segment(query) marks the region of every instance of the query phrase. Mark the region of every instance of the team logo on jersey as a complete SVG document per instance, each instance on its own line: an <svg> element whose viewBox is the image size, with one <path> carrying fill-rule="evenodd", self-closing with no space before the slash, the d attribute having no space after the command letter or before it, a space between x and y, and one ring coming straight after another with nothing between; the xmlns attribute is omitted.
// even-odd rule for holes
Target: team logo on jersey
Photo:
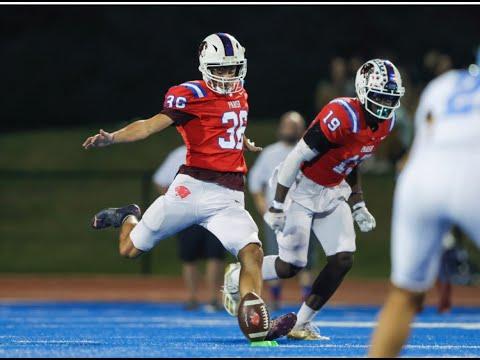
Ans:
<svg viewBox="0 0 480 360"><path fill-rule="evenodd" d="M187 197L191 194L190 190L187 187L183 186L177 186L175 189L175 191L176 195L183 199Z"/></svg>
<svg viewBox="0 0 480 360"><path fill-rule="evenodd" d="M369 153L373 151L375 146L373 145L369 145L371 146L363 146L361 150L362 153Z"/></svg>

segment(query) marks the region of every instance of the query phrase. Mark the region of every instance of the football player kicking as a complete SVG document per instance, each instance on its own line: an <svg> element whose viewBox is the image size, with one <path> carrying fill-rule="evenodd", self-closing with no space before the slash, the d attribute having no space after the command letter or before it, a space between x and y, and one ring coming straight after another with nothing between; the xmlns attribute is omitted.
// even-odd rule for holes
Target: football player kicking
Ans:
<svg viewBox="0 0 480 360"><path fill-rule="evenodd" d="M354 219L362 232L372 231L376 225L374 217L369 212L363 199L359 175L356 168L363 160L369 157L393 129L395 121L395 111L400 105L400 99L404 94L400 73L390 61L375 59L367 62L360 67L355 77L357 98L336 98L324 107L309 127L300 141L278 168L271 181L277 182L275 198L264 219L277 233L279 255L265 256L262 271L264 280L291 278L306 266L310 232L312 228L327 255L327 263L313 283L311 292L297 314L297 323L288 336L295 339L316 340L325 339L312 324L314 317L335 292L352 266L355 249ZM239 297L238 288L241 264L231 264L226 270L224 288L224 305L230 314L236 314Z"/></svg>
<svg viewBox="0 0 480 360"><path fill-rule="evenodd" d="M263 282L261 272L263 253L257 227L249 213L244 209L244 178L246 167L243 152L245 148L251 151L262 151L244 136L248 114L248 95L242 85L247 71L246 51L233 36L225 33L216 33L205 38L199 48L199 68L204 80L186 82L180 85L171 87L165 96L164 110L149 119L137 121L113 133L102 131L87 139L82 146L86 149L142 140L175 124L187 147L186 164L181 166L175 179L164 196L157 198L141 217L140 208L134 204L119 208L110 208L100 211L93 217L92 226L96 229L120 226L119 251L122 256L133 259L150 250L160 241L194 224L199 224L215 235L229 252L238 258L243 267L240 279L240 293L242 297L251 291L261 296ZM286 335L297 321L295 314L288 314L271 322L268 332L249 337L270 340Z"/></svg>
<svg viewBox="0 0 480 360"><path fill-rule="evenodd" d="M425 89L420 99L415 119L416 134L408 162L398 179L395 191L392 221L391 276L392 287L379 317L379 322L373 336L369 357L393 357L399 354L409 335L410 325L416 314L422 309L425 292L432 287L439 273L442 255L442 239L452 225L456 225L480 247L480 224L478 212L480 173L475 164L480 164L480 150L478 140L480 136L480 75L466 71L452 70L432 81ZM477 61L480 66L480 53Z"/></svg>

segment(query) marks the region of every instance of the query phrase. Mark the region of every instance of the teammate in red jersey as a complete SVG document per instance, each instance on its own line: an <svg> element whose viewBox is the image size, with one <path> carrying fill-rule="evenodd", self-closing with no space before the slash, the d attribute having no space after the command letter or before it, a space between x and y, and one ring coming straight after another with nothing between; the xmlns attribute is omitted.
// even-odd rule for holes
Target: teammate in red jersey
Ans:
<svg viewBox="0 0 480 360"><path fill-rule="evenodd" d="M243 154L244 147L252 151L262 150L244 136L248 114L248 97L243 85L247 70L245 50L233 36L221 32L206 37L199 47L199 68L204 80L186 82L170 88L165 97L163 111L149 119L137 121L113 133L103 131L87 139L83 145L85 149L141 140L174 124L182 136L187 148L186 164L182 165L175 179L164 196L160 196L145 212L140 221L141 213L139 207L133 204L122 208L110 208L101 211L94 216L92 225L96 230L111 226L120 227L119 248L120 254L128 258L135 258L151 249L160 241L194 224L201 225L214 234L231 253L238 258L244 269L240 282L240 292L242 297L251 292L261 295L262 287L261 269L263 254L257 226L244 207L244 176L247 170ZM253 335L249 339L272 339L285 335L293 326L296 319L295 314L289 314L271 322L268 332ZM263 318L269 316L265 309L259 315Z"/></svg>
<svg viewBox="0 0 480 360"><path fill-rule="evenodd" d="M393 64L387 60L373 59L362 65L356 76L356 88L357 98L337 98L325 106L306 131L302 139L277 169L271 181L277 183L275 199L263 219L277 232L279 255L265 257L262 270L264 280L291 278L306 266L311 228L322 245L327 257L327 264L313 283L311 293L303 304L298 314L298 322L288 336L295 339L319 340L324 338L312 324L314 317L336 290L353 264L353 255L356 249L353 219L363 233L373 230L376 225L374 218L367 209L363 199L359 175L356 168L362 161L369 157L393 129L395 121L394 110L400 106L400 98L404 95L400 74ZM224 287L234 294L238 287L238 281L241 264L231 264L226 275ZM233 312L238 300L231 294L232 300L224 305Z"/></svg>

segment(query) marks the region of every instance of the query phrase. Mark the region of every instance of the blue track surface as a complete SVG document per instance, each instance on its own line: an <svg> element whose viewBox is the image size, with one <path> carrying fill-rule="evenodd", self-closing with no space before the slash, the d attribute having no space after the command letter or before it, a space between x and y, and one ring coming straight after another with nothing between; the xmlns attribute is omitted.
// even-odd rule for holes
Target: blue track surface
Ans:
<svg viewBox="0 0 480 360"><path fill-rule="evenodd" d="M323 310L317 320L323 335L330 336L332 340L325 342L301 342L282 339L276 348L251 348L238 328L236 320L223 313L210 314L202 311L186 312L177 304L125 303L26 303L18 304L2 303L0 307L0 357L206 357L264 357L287 356L293 357L330 356L365 356L369 339L378 309L371 307L330 307ZM417 320L413 334L403 356L480 356L480 309L457 308L451 314L440 316L432 309L427 309ZM285 310L297 311L296 307Z"/></svg>

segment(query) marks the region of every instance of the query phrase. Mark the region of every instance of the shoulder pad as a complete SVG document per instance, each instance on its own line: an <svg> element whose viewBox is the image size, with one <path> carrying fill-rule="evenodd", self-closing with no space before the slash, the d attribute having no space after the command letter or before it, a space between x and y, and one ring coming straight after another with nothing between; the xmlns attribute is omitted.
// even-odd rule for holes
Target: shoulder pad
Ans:
<svg viewBox="0 0 480 360"><path fill-rule="evenodd" d="M189 81L181 84L176 87L181 88L195 98L203 98L207 96L207 92L203 85L198 82L193 81Z"/></svg>
<svg viewBox="0 0 480 360"><path fill-rule="evenodd" d="M329 102L327 106L336 105L336 108L341 108L348 119L350 126L351 132L355 133L359 132L360 128L359 119L359 115L357 110L352 102L351 98L337 98Z"/></svg>

